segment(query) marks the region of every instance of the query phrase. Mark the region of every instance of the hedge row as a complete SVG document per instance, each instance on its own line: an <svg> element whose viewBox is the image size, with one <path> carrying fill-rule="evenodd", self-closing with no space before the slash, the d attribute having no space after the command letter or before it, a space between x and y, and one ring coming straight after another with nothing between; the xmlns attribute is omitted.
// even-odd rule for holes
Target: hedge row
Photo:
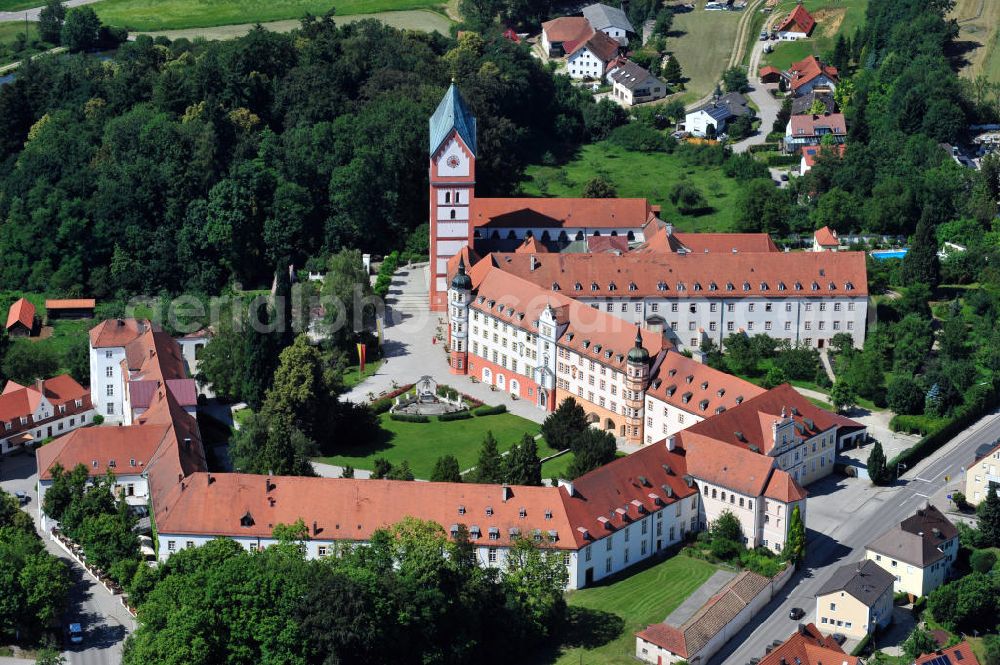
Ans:
<svg viewBox="0 0 1000 665"><path fill-rule="evenodd" d="M414 414L390 413L390 419L396 421L416 423L427 423L431 420L425 415Z"/></svg>
<svg viewBox="0 0 1000 665"><path fill-rule="evenodd" d="M988 412L993 410L1000 402L1000 395L994 386L977 385L970 390L966 403L957 409L954 418L948 423L923 437L919 442L898 454L887 463L887 468L894 469L899 464L905 464L909 470L916 464L933 453L946 443Z"/></svg>
<svg viewBox="0 0 1000 665"><path fill-rule="evenodd" d="M468 419L472 417L472 414L466 410L442 414L438 416L438 420L443 422Z"/></svg>
<svg viewBox="0 0 1000 665"><path fill-rule="evenodd" d="M776 142L765 142L765 143L748 146L748 150L751 154L759 152L774 152L780 150L780 145Z"/></svg>
<svg viewBox="0 0 1000 665"><path fill-rule="evenodd" d="M495 406L490 406L486 405L476 408L473 412L475 416L486 416L502 414L507 412L507 407L502 404Z"/></svg>
<svg viewBox="0 0 1000 665"><path fill-rule="evenodd" d="M380 267L374 288L375 294L382 298L386 298L391 282L392 276L398 268L399 262L399 251L394 251L385 257Z"/></svg>
<svg viewBox="0 0 1000 665"><path fill-rule="evenodd" d="M414 384L408 384L389 393L384 397L378 399L372 402L370 406L373 412L378 415L388 412L394 403L395 397L404 394L413 388Z"/></svg>
<svg viewBox="0 0 1000 665"><path fill-rule="evenodd" d="M766 165L774 167L781 166L794 165L800 163L801 160L800 156L794 155L769 155L766 159Z"/></svg>

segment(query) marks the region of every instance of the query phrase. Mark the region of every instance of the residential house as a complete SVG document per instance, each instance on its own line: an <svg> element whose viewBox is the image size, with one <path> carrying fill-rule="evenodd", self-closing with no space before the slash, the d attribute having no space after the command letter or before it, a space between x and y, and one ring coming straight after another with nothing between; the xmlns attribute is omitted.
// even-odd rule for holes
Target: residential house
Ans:
<svg viewBox="0 0 1000 665"><path fill-rule="evenodd" d="M93 318L96 305L95 299L79 298L81 299L68 299L64 300L54 299L46 300L45 305L47 317L49 321L60 319L82 319Z"/></svg>
<svg viewBox="0 0 1000 665"><path fill-rule="evenodd" d="M801 155L799 171L801 176L809 172L815 165L820 156L842 158L846 150L846 144L833 145L835 146L811 145L804 146L800 149Z"/></svg>
<svg viewBox="0 0 1000 665"><path fill-rule="evenodd" d="M606 78L612 85L612 97L621 104L629 106L666 97L667 89L666 83L654 76L647 70L632 61L624 60L612 65Z"/></svg>
<svg viewBox="0 0 1000 665"><path fill-rule="evenodd" d="M571 78L582 79L603 80L609 65L618 58L622 47L616 40L602 32L597 31L592 33L588 39L578 42L567 52L566 67Z"/></svg>
<svg viewBox="0 0 1000 665"><path fill-rule="evenodd" d="M692 665L703 665L753 618L756 613L773 597L775 584L773 580L751 571L744 571L731 580L686 621L678 627L665 622L653 624L636 633L636 659L657 665L666 665L684 660Z"/></svg>
<svg viewBox="0 0 1000 665"><path fill-rule="evenodd" d="M582 13L593 29L604 33L618 41L623 47L628 45L629 41L628 37L637 33L622 9L602 4L593 4L583 8Z"/></svg>
<svg viewBox="0 0 1000 665"><path fill-rule="evenodd" d="M986 498L989 491L1000 492L1000 442L981 456L977 456L974 462L970 464L966 472L965 495L968 502L974 505L978 504Z"/></svg>
<svg viewBox="0 0 1000 665"><path fill-rule="evenodd" d="M9 337L28 337L32 335L36 329L37 325L36 308L31 302L24 298L20 298L10 306L5 329Z"/></svg>
<svg viewBox="0 0 1000 665"><path fill-rule="evenodd" d="M123 362L126 358L126 347L145 333L154 328L150 321L130 318L122 318L103 321L89 331L90 363L90 380L91 394L96 403L95 407L107 424L119 424L124 422L124 392L125 388L121 368Z"/></svg>
<svg viewBox="0 0 1000 665"><path fill-rule="evenodd" d="M837 232L826 225L814 232L812 251L817 252L834 252L838 251L840 246ZM803 148L804 151L811 148Z"/></svg>
<svg viewBox="0 0 1000 665"><path fill-rule="evenodd" d="M39 380L27 387L12 381L7 382L0 396L0 454L7 454L21 449L27 444L37 444L48 438L61 435L92 422L94 414L89 392L68 375L61 375L43 381Z"/></svg>
<svg viewBox="0 0 1000 665"><path fill-rule="evenodd" d="M583 17L559 17L542 24L542 45L545 52L550 58L560 58L571 52L579 44L590 38L594 31L587 19Z"/></svg>
<svg viewBox="0 0 1000 665"><path fill-rule="evenodd" d="M848 564L837 569L816 595L816 615L821 628L843 634L849 638L862 639L876 630L887 627L892 622L894 577L874 561L866 560L856 563Z"/></svg>
<svg viewBox="0 0 1000 665"><path fill-rule="evenodd" d="M833 113L837 111L834 95L830 92L816 89L792 99L791 115L802 115L811 114L821 107L823 114Z"/></svg>
<svg viewBox="0 0 1000 665"><path fill-rule="evenodd" d="M933 505L928 505L882 534L866 547L866 558L875 562L895 577L894 591L904 592L915 598L927 595L946 581L949 576L959 548L958 532L954 525Z"/></svg>
<svg viewBox="0 0 1000 665"><path fill-rule="evenodd" d="M684 129L693 136L713 138L726 132L726 125L737 117L747 115L753 115L753 111L749 106L747 100L742 94L733 92L714 99L707 103L692 110L686 114Z"/></svg>
<svg viewBox="0 0 1000 665"><path fill-rule="evenodd" d="M816 24L815 20L802 4L800 1L784 20L777 26L776 31L778 38L782 40L796 40L809 37Z"/></svg>
<svg viewBox="0 0 1000 665"><path fill-rule="evenodd" d="M782 71L776 67L769 65L760 68L758 74L761 83L778 83L782 77Z"/></svg>
<svg viewBox="0 0 1000 665"><path fill-rule="evenodd" d="M758 665L824 665L865 665L858 657L847 655L839 643L831 637L825 635L813 624L799 624L795 633L784 642L765 655Z"/></svg>
<svg viewBox="0 0 1000 665"><path fill-rule="evenodd" d="M803 60L793 63L787 71L782 74L789 89L794 97L800 97L816 91L833 93L839 80L839 73L835 67L823 64L817 57L811 55Z"/></svg>
<svg viewBox="0 0 1000 665"><path fill-rule="evenodd" d="M807 146L819 146L826 136L835 144L841 144L846 141L847 133L846 120L841 112L827 115L803 115L791 116L787 125L784 140L785 150L789 153L800 152L801 148Z"/></svg>
<svg viewBox="0 0 1000 665"><path fill-rule="evenodd" d="M963 641L959 643L951 646L941 648L933 652L919 656L912 665L980 665L969 642Z"/></svg>

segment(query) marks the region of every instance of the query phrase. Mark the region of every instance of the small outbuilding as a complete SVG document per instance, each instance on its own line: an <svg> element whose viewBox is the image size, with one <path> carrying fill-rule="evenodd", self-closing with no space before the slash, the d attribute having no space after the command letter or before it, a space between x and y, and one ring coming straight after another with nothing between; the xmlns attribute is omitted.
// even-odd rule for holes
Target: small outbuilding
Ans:
<svg viewBox="0 0 1000 665"><path fill-rule="evenodd" d="M28 337L34 334L37 330L37 324L36 309L34 305L24 298L20 298L11 305L9 309L6 325L7 334L11 337Z"/></svg>
<svg viewBox="0 0 1000 665"><path fill-rule="evenodd" d="M86 319L94 317L96 303L95 299L83 299L60 299L46 300L45 305L47 312L47 317L49 321L60 319Z"/></svg>

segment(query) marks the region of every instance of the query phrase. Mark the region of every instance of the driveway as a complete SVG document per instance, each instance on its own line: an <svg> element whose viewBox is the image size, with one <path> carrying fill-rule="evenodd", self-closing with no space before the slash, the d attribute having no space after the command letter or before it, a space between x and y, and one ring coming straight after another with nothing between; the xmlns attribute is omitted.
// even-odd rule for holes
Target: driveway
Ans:
<svg viewBox="0 0 1000 665"><path fill-rule="evenodd" d="M768 41L755 41L752 49L748 69L748 79L752 88L746 95L758 108L758 117L762 120L758 133L741 141L731 145L733 152L738 153L747 151L751 145L759 145L765 143L767 135L770 132L780 110L782 102L771 95L769 90L778 88L776 84L762 84L757 75L763 50ZM765 28L775 18L771 17L765 24Z"/></svg>
<svg viewBox="0 0 1000 665"><path fill-rule="evenodd" d="M134 620L120 603L119 597L114 596L96 581L45 534L41 534L46 550L66 561L70 568L73 583L69 609L63 623L80 622L85 630L84 643L62 653L69 664L76 665L118 665L121 661L124 641L135 625ZM37 470L34 454L18 454L0 459L0 487L7 492L26 491L32 500L23 508L32 515L38 529L37 482Z"/></svg>

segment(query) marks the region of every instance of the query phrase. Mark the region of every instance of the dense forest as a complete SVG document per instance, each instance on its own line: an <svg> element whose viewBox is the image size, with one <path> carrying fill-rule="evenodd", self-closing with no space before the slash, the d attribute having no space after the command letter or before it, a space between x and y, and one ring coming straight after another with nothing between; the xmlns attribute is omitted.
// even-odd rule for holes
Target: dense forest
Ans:
<svg viewBox="0 0 1000 665"><path fill-rule="evenodd" d="M274 266L288 259L297 263L347 247L380 253L404 245L409 235L426 221L427 120L453 77L479 120L478 188L483 194L510 194L521 177L524 161L544 145L547 150L578 142L599 122L600 108L561 77L553 78L522 48L497 35L466 35L459 43L442 35L400 31L371 20L339 27L331 18L306 17L300 30L284 35L257 29L239 40L214 42L141 38L120 48L110 62L83 55L39 59L23 66L14 82L0 88L0 244L4 254L0 283L65 295L85 294L105 298L124 294L190 291L214 293L227 283L269 284Z"/></svg>

